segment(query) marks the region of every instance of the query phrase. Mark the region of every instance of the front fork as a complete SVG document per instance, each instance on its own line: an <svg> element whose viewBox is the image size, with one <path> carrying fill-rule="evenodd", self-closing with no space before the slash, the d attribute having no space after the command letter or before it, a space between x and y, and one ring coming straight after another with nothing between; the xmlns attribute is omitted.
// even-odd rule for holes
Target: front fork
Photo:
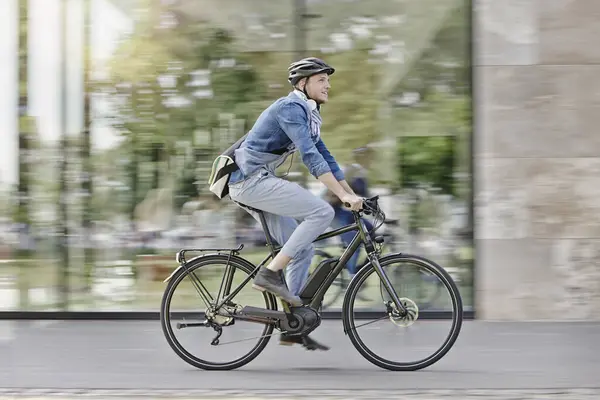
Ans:
<svg viewBox="0 0 600 400"><path fill-rule="evenodd" d="M367 251L369 261L374 267L376 272L379 276L384 286L391 298L399 313L400 318L407 315L407 309L401 302L390 281L387 275L379 262L378 256L379 256L378 252L365 224L360 218L355 218L360 227L360 232ZM389 301L386 305L386 307L390 308Z"/></svg>
<svg viewBox="0 0 600 400"><path fill-rule="evenodd" d="M393 303L397 308L400 317L403 317L407 315L407 309L401 302L387 275L380 264L377 255L374 253L368 256L371 264L374 266L376 272L379 276L385 288L392 299ZM389 302L385 304L389 308Z"/></svg>

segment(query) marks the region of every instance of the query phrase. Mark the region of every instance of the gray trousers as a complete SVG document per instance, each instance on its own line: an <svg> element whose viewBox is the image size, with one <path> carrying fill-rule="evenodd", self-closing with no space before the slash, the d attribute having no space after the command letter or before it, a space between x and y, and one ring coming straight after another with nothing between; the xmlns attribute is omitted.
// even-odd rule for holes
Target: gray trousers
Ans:
<svg viewBox="0 0 600 400"><path fill-rule="evenodd" d="M329 204L295 183L276 177L271 169L264 167L256 173L244 180L229 186L229 194L233 200L257 209L262 210L272 238L276 240L278 244L283 246L281 252L292 259L285 269L285 277L287 285L291 293L298 295L306 282L310 265L314 254L314 249L312 242L329 227L334 217L334 210ZM258 214L244 208L248 212L260 222Z"/></svg>

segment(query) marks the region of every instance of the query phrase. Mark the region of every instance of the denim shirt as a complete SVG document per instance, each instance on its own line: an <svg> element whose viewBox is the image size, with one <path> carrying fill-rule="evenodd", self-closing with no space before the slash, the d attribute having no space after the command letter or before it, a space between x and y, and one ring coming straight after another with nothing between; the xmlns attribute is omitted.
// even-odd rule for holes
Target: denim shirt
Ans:
<svg viewBox="0 0 600 400"><path fill-rule="evenodd" d="M235 152L235 161L239 168L231 174L229 184L231 185L245 179L256 172L262 167L268 165L276 167L282 164L289 155L298 150L311 175L317 177L330 171L338 181L344 180L344 174L320 137L319 132L313 132L310 126L311 111L306 101L291 92L288 96L280 98L263 111L250 131L246 139ZM282 155L268 153L282 149L288 150Z"/></svg>

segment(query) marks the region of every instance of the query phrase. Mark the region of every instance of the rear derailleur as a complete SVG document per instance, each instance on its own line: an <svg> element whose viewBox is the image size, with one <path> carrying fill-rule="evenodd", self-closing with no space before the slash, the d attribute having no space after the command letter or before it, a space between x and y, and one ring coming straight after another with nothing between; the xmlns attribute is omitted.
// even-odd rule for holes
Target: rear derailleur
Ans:
<svg viewBox="0 0 600 400"><path fill-rule="evenodd" d="M215 337L211 342L211 345L215 346L219 345L219 339L223 331L222 327L234 325L235 321L232 315L242 308L241 306L232 303L225 305L216 311L212 310L207 310L205 314L207 319L205 326L209 326L213 328L217 333Z"/></svg>

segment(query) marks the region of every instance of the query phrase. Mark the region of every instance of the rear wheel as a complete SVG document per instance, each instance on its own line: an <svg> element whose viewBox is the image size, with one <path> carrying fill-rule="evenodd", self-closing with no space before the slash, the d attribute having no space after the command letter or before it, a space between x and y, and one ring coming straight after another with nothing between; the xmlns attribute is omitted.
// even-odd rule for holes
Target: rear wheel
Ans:
<svg viewBox="0 0 600 400"><path fill-rule="evenodd" d="M422 257L399 254L392 254L381 258L379 262L401 301L408 311L407 316L401 316L372 264L368 264L358 272L348 288L345 297L343 310L344 326L352 343L362 356L372 363L382 368L397 371L412 371L428 367L441 359L453 346L459 334L463 318L463 308L459 291L449 274L442 268L433 262ZM373 297L378 296L380 301L368 303L368 308L380 306L368 314L368 321L358 319L364 314L365 306L357 298L357 294L367 282ZM429 315L435 318L424 318L424 313L418 314L422 303L427 303ZM397 282L394 277L402 277L406 280L414 278L414 282ZM432 304L431 293L435 293L435 300Z"/></svg>
<svg viewBox="0 0 600 400"><path fill-rule="evenodd" d="M217 310L215 306L234 290L251 274L255 267L247 261L237 256L219 255L211 255L191 260L172 277L167 286L162 299L160 315L162 330L169 345L180 358L194 367L209 370L229 370L238 368L248 363L258 356L269 342L274 326L238 320L234 319L231 315L245 306L252 306L273 310L277 309L275 297L267 293L252 289L250 282L227 304Z"/></svg>

